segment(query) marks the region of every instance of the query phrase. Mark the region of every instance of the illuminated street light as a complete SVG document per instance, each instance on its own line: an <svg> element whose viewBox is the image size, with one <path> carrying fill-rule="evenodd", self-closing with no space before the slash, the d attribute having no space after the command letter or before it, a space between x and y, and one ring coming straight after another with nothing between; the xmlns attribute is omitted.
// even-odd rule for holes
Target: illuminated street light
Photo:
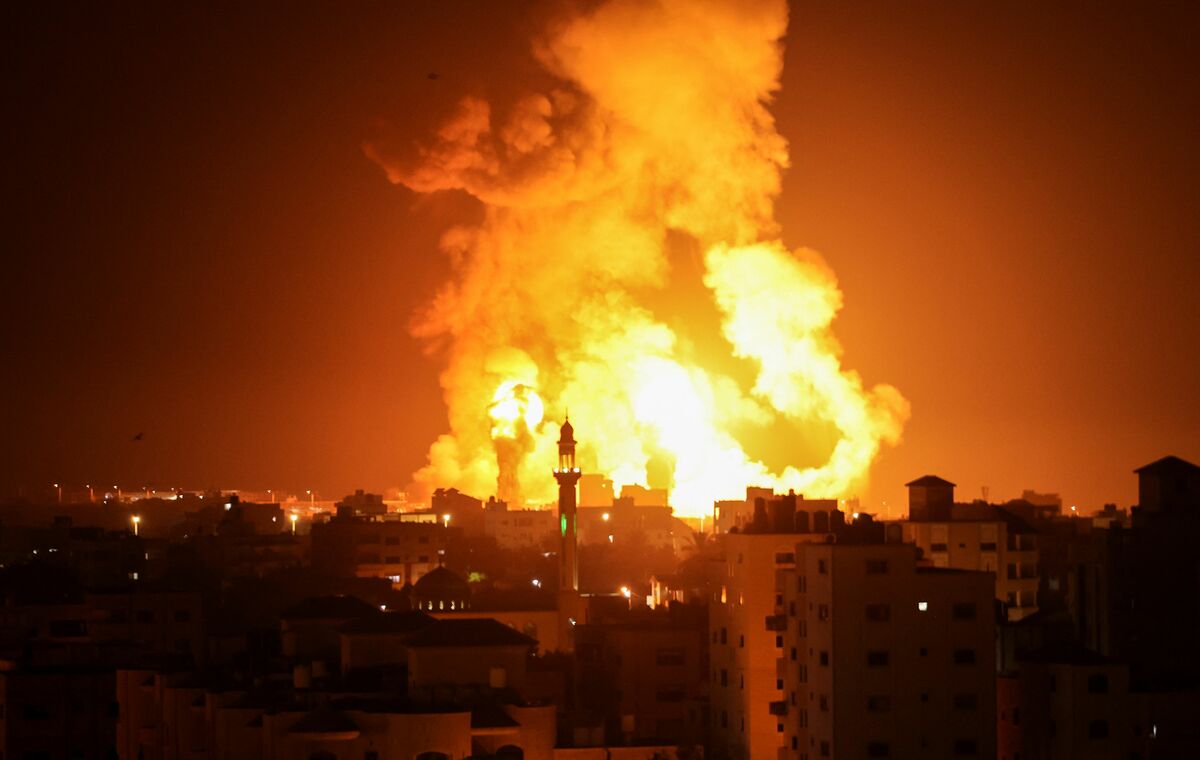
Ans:
<svg viewBox="0 0 1200 760"><path fill-rule="evenodd" d="M131 521L133 525L134 535L137 536L139 535L140 516L136 515L131 516Z"/></svg>
<svg viewBox="0 0 1200 760"><path fill-rule="evenodd" d="M631 598L632 594L631 589L627 586L621 586L619 590L622 595L627 599Z"/></svg>
<svg viewBox="0 0 1200 760"><path fill-rule="evenodd" d="M531 585L537 588L541 588L542 584L540 580L536 578L531 580Z"/></svg>
<svg viewBox="0 0 1200 760"><path fill-rule="evenodd" d="M607 511L602 514L602 520L606 522L610 520L610 515Z"/></svg>
<svg viewBox="0 0 1200 760"><path fill-rule="evenodd" d="M298 518L299 520L297 513L290 513L289 518L291 525L291 532L294 536L296 533Z"/></svg>
<svg viewBox="0 0 1200 760"><path fill-rule="evenodd" d="M444 527L448 527L451 517L452 516L448 513L442 515L442 519Z"/></svg>
<svg viewBox="0 0 1200 760"><path fill-rule="evenodd" d="M94 490L92 484L87 484L86 486L88 490L89 494L89 503L94 502Z"/></svg>
<svg viewBox="0 0 1200 760"><path fill-rule="evenodd" d="M310 508L314 506L314 502L315 498L311 489L307 489L306 492L310 499Z"/></svg>
<svg viewBox="0 0 1200 760"><path fill-rule="evenodd" d="M54 485L57 495L57 501L60 505L62 501L62 489L61 484L56 482Z"/></svg>

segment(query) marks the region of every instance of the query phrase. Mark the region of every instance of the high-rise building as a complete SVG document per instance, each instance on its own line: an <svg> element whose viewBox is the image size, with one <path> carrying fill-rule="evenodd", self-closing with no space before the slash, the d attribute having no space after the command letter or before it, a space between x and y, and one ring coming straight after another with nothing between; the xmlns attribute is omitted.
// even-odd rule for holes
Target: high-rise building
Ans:
<svg viewBox="0 0 1200 760"><path fill-rule="evenodd" d="M882 531L859 529L872 527L866 519L824 532L775 532L774 526L721 535L727 575L710 602L711 725L715 744L733 757L842 758L895 757L993 757L995 752L995 677L993 581L986 573L919 567L913 546L882 542Z"/></svg>

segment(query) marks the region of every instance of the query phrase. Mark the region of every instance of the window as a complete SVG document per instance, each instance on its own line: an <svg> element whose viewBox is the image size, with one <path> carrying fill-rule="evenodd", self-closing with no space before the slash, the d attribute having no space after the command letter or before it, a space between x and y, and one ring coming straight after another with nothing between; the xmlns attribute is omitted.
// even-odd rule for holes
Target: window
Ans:
<svg viewBox="0 0 1200 760"><path fill-rule="evenodd" d="M976 653L974 649L956 649L954 652L954 663L957 665L972 665L976 663Z"/></svg>
<svg viewBox="0 0 1200 760"><path fill-rule="evenodd" d="M947 543L932 543L930 548L932 552L948 552L948 547Z"/></svg>
<svg viewBox="0 0 1200 760"><path fill-rule="evenodd" d="M739 648L744 648L745 644L745 639L744 635L739 635L739 645L738 643Z"/></svg>
<svg viewBox="0 0 1200 760"><path fill-rule="evenodd" d="M881 667L888 666L890 661L890 656L888 651L881 650L871 651L867 653L867 665L870 667Z"/></svg>
<svg viewBox="0 0 1200 760"><path fill-rule="evenodd" d="M868 604L866 607L866 620L876 622L886 622L890 620L890 606L887 604Z"/></svg>
<svg viewBox="0 0 1200 760"><path fill-rule="evenodd" d="M1103 720L1095 720L1090 722L1088 731L1090 739L1105 739L1109 737L1109 727L1107 721Z"/></svg>
<svg viewBox="0 0 1200 760"><path fill-rule="evenodd" d="M1010 563L1007 567L1007 579L1017 579L1018 575L1017 568L1017 564Z"/></svg>
<svg viewBox="0 0 1200 760"><path fill-rule="evenodd" d="M829 651L820 651L819 654L819 664L822 666L829 666Z"/></svg>
<svg viewBox="0 0 1200 760"><path fill-rule="evenodd" d="M875 758L885 758L890 756L890 748L887 742L869 742L867 745L867 756Z"/></svg>
<svg viewBox="0 0 1200 760"><path fill-rule="evenodd" d="M658 702L671 703L676 703L684 701L686 697L686 693L684 687L679 685L669 685L658 689L656 693L656 699Z"/></svg>
<svg viewBox="0 0 1200 760"><path fill-rule="evenodd" d="M384 544L390 546L394 546L399 544L399 538L395 536L389 536L384 539Z"/></svg>
<svg viewBox="0 0 1200 760"><path fill-rule="evenodd" d="M1089 675L1087 685L1088 692L1095 694L1104 694L1109 692L1109 684L1107 675L1100 673Z"/></svg>
<svg viewBox="0 0 1200 760"><path fill-rule="evenodd" d="M818 605L817 616L819 620L828 620L830 616L830 610L829 605L823 604Z"/></svg>
<svg viewBox="0 0 1200 760"><path fill-rule="evenodd" d="M963 693L954 695L953 701L954 709L959 710L969 710L973 711L978 709L978 698L976 694L972 693Z"/></svg>
<svg viewBox="0 0 1200 760"><path fill-rule="evenodd" d="M775 638L775 648L783 648L783 636L778 634Z"/></svg>
<svg viewBox="0 0 1200 760"><path fill-rule="evenodd" d="M658 649L656 653L656 664L661 667L681 666L685 664L686 657L684 649L681 647L668 648Z"/></svg>
<svg viewBox="0 0 1200 760"><path fill-rule="evenodd" d="M952 618L956 620L975 620L977 616L977 609L975 604L970 602L961 602L952 604Z"/></svg>
<svg viewBox="0 0 1200 760"><path fill-rule="evenodd" d="M830 744L826 741L822 741L820 744L820 755L823 757L828 757L830 754Z"/></svg>
<svg viewBox="0 0 1200 760"><path fill-rule="evenodd" d="M917 608L919 612L924 612L928 611L928 601L918 601Z"/></svg>
<svg viewBox="0 0 1200 760"><path fill-rule="evenodd" d="M957 739L954 744L954 751L956 755L967 756L978 756L978 745L976 741L972 739Z"/></svg>
<svg viewBox="0 0 1200 760"><path fill-rule="evenodd" d="M876 695L867 697L867 710L870 712L888 712L891 708L891 701L889 696Z"/></svg>
<svg viewBox="0 0 1200 760"><path fill-rule="evenodd" d="M797 650L794 646L790 650L790 659L793 661L797 660Z"/></svg>
<svg viewBox="0 0 1200 760"><path fill-rule="evenodd" d="M818 574L828 574L827 563L825 559L818 559Z"/></svg>
<svg viewBox="0 0 1200 760"><path fill-rule="evenodd" d="M775 564L779 565L788 564L795 564L795 554L791 552L777 552L775 555Z"/></svg>
<svg viewBox="0 0 1200 760"><path fill-rule="evenodd" d="M723 626L720 630L720 644L727 644L727 628Z"/></svg>
<svg viewBox="0 0 1200 760"><path fill-rule="evenodd" d="M888 560L868 560L866 563L866 570L867 574L884 574L888 572Z"/></svg>
<svg viewBox="0 0 1200 760"><path fill-rule="evenodd" d="M829 711L829 706L828 699L827 695L821 694L818 701L820 711L825 712Z"/></svg>
<svg viewBox="0 0 1200 760"><path fill-rule="evenodd" d="M800 683L807 683L808 678L807 669L807 665L800 665L798 671L798 677Z"/></svg>
<svg viewBox="0 0 1200 760"><path fill-rule="evenodd" d="M720 724L722 728L728 728L728 716L726 711L722 711L720 715Z"/></svg>
<svg viewBox="0 0 1200 760"><path fill-rule="evenodd" d="M727 669L721 669L720 674L720 682L721 686L728 686L728 673Z"/></svg>
<svg viewBox="0 0 1200 760"><path fill-rule="evenodd" d="M997 550L997 545L995 541L991 542L981 542L980 547L981 551L989 552L993 552Z"/></svg>

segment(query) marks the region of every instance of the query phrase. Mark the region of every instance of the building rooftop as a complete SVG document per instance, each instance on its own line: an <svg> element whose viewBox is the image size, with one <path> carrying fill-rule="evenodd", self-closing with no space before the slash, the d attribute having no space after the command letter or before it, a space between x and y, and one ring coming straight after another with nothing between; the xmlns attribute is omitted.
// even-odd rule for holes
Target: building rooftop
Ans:
<svg viewBox="0 0 1200 760"><path fill-rule="evenodd" d="M280 616L284 619L311 619L315 620L326 619L348 619L371 616L379 613L376 608L356 597L345 595L331 595L307 598L287 609Z"/></svg>
<svg viewBox="0 0 1200 760"><path fill-rule="evenodd" d="M1169 455L1146 465L1135 469L1134 472L1140 474L1144 472L1158 473L1163 472L1167 473L1190 472L1200 472L1200 467L1188 461L1172 455Z"/></svg>
<svg viewBox="0 0 1200 760"><path fill-rule="evenodd" d="M491 618L479 618L477 619L450 619L440 620L417 633L408 643L409 648L463 647L486 646L535 646L537 641Z"/></svg>
<svg viewBox="0 0 1200 760"><path fill-rule="evenodd" d="M948 486L953 487L956 485L935 475L926 475L922 477L906 483L906 487L921 486Z"/></svg>
<svg viewBox="0 0 1200 760"><path fill-rule="evenodd" d="M434 618L420 611L403 611L382 613L353 620L342 627L340 632L350 634L379 634L408 633L417 631L434 623Z"/></svg>

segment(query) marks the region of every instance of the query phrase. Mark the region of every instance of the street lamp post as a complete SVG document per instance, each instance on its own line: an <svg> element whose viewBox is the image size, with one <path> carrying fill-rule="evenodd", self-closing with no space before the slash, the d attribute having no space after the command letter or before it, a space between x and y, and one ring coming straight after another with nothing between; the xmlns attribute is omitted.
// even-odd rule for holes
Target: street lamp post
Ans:
<svg viewBox="0 0 1200 760"><path fill-rule="evenodd" d="M140 516L136 515L132 515L131 520L133 525L134 535L139 537L139 532Z"/></svg>
<svg viewBox="0 0 1200 760"><path fill-rule="evenodd" d="M56 482L54 485L56 492L57 503L62 504L62 489L61 484Z"/></svg>
<svg viewBox="0 0 1200 760"><path fill-rule="evenodd" d="M296 535L298 516L296 513L291 513L289 516L291 527L291 531L292 535Z"/></svg>

